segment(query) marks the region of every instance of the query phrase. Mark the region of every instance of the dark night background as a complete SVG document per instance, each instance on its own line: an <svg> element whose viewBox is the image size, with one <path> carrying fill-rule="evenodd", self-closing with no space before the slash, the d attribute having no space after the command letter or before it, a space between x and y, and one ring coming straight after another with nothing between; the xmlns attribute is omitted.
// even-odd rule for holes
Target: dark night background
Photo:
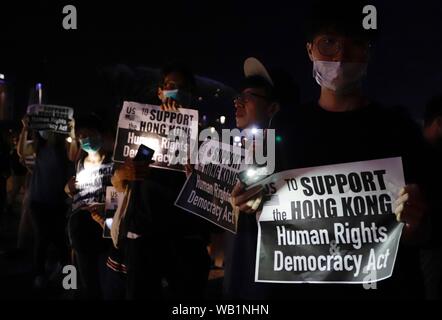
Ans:
<svg viewBox="0 0 442 320"><path fill-rule="evenodd" d="M132 67L144 66L157 68L169 60L178 58L187 61L195 73L235 87L242 77L242 63L247 56L254 56L262 60L268 67L281 67L290 72L300 86L301 101L315 99L319 89L311 75L312 66L306 54L303 27L310 5L309 1L291 1L242 2L212 1L201 2L187 1L174 2L164 1L96 1L82 2L16 1L8 6L4 0L1 7L1 26L0 73L4 73L10 86L14 88L14 119L20 119L29 100L29 90L37 82L42 82L47 93L48 103L72 106L78 111L111 108L120 90L130 97L133 85L121 80L130 70L120 65ZM417 2L389 1L366 1L377 6L380 35L369 68L367 90L371 97L387 106L405 106L415 118L421 117L423 107L430 97L442 92L442 40L442 6L439 0L426 0ZM68 4L76 5L78 15L78 30L64 30L62 8ZM227 105L225 111L234 107Z"/></svg>

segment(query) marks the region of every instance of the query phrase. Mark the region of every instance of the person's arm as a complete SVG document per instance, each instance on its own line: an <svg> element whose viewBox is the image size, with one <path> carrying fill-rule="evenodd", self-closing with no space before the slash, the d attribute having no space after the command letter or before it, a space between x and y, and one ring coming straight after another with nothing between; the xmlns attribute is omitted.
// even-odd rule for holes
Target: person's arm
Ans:
<svg viewBox="0 0 442 320"><path fill-rule="evenodd" d="M111 182L117 192L124 192L128 183L128 182L125 178L124 171L125 170L121 167L115 170L114 174L111 179Z"/></svg>
<svg viewBox="0 0 442 320"><path fill-rule="evenodd" d="M141 163L134 161L130 159L127 159L124 164L115 170L114 174L111 179L112 184L118 192L124 192L127 186L130 181L141 181L147 179L149 172L149 166L145 163Z"/></svg>
<svg viewBox="0 0 442 320"><path fill-rule="evenodd" d="M241 182L238 182L232 191L231 196L231 204L235 210L236 209L241 212L249 214L255 214L259 208L262 202L264 190L262 186L259 185L246 190L244 186Z"/></svg>
<svg viewBox="0 0 442 320"><path fill-rule="evenodd" d="M29 120L27 116L25 116L22 120L23 127L19 137L19 140L17 146L17 154L25 164L25 158L34 154L35 152L33 144L28 144L27 142L27 138L29 130Z"/></svg>
<svg viewBox="0 0 442 320"><path fill-rule="evenodd" d="M105 220L98 212L94 211L92 211L91 214L92 219L101 226L102 229L106 228L105 227Z"/></svg>
<svg viewBox="0 0 442 320"><path fill-rule="evenodd" d="M74 176L69 179L69 180L66 184L64 190L67 195L72 198L77 192L76 185L76 177Z"/></svg>

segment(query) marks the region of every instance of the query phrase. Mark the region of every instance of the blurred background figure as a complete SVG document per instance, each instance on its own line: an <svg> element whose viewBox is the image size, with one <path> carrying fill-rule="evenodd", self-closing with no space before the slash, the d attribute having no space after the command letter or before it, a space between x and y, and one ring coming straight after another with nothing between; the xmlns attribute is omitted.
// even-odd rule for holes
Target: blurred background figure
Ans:
<svg viewBox="0 0 442 320"><path fill-rule="evenodd" d="M442 279L442 243L440 233L442 225L441 214L442 216L442 188L440 184L442 180L442 95L432 97L426 107L424 119L424 135L430 146L433 157L426 160L432 163L434 168L437 170L434 174L438 177L434 180L437 181L439 185L433 185L429 191L433 193L432 197L438 201L435 205L437 212L433 213L432 229L432 233L428 235L431 248L426 248L421 251L421 260L425 279L426 295L427 299L441 299Z"/></svg>

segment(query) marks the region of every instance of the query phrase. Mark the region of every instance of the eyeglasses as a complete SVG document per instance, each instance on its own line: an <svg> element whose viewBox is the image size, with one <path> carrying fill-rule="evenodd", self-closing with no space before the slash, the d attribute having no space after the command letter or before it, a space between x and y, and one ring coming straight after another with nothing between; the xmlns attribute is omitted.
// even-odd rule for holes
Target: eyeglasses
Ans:
<svg viewBox="0 0 442 320"><path fill-rule="evenodd" d="M333 57L337 55L342 49L345 45L346 49L350 51L350 53L359 55L368 53L371 46L366 40L360 39L354 39L348 40L340 37L334 36L322 36L314 42L319 51L321 55L329 57Z"/></svg>
<svg viewBox="0 0 442 320"><path fill-rule="evenodd" d="M241 93L234 97L234 102L246 103L255 98L260 98L265 100L269 100L269 97L254 93L248 92L246 93Z"/></svg>

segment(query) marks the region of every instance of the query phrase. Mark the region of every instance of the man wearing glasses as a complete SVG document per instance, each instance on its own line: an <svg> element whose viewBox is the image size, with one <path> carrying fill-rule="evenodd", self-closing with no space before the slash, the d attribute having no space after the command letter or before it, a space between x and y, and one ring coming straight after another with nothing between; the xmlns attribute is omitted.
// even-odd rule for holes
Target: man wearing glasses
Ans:
<svg viewBox="0 0 442 320"><path fill-rule="evenodd" d="M365 290L362 285L335 284L331 285L290 285L272 284L261 297L293 299L297 298L405 298L422 297L423 291L422 275L419 270L419 246L423 242L430 223L431 202L426 187L431 185L431 168L425 161L426 154L425 143L418 129L410 119L401 113L390 109L382 108L364 95L362 87L362 82L367 72L370 44L374 36L364 29L362 25L364 3L339 1L329 2L323 1L314 6L313 14L309 21L309 31L306 45L307 53L313 65L313 76L320 88L320 95L318 101L301 107L294 118L289 119L292 125L284 137L286 150L296 150L290 161L288 169L303 168L326 165L395 157L402 157L406 184L398 195L393 209L398 221L405 223L401 243L392 277L377 284L377 290ZM256 212L254 201L260 195L251 195L238 184L232 194L234 205L241 208L242 214ZM251 278L250 286L256 285ZM253 296L243 296L243 298L253 298Z"/></svg>
<svg viewBox="0 0 442 320"><path fill-rule="evenodd" d="M243 203L237 207L238 217L236 235L227 234L227 244L225 263L224 294L230 299L260 299L265 298L267 286L254 283L254 273L257 231L257 220L254 214L261 203L264 189L260 186L253 187L244 192L242 183L238 183L232 192L232 197L236 203L242 202L241 198L250 200ZM245 137L249 138L247 132L251 133L255 129L274 129L273 119L282 112L283 107L295 108L297 103L297 89L291 78L285 73L275 70L269 74L263 65L256 58L248 58L244 65L245 78L242 84L241 94L234 99L236 125L238 129L245 130ZM289 153L288 149L283 151L278 143L276 153L276 171L282 171L282 158L277 155ZM279 125L275 132L280 133Z"/></svg>

